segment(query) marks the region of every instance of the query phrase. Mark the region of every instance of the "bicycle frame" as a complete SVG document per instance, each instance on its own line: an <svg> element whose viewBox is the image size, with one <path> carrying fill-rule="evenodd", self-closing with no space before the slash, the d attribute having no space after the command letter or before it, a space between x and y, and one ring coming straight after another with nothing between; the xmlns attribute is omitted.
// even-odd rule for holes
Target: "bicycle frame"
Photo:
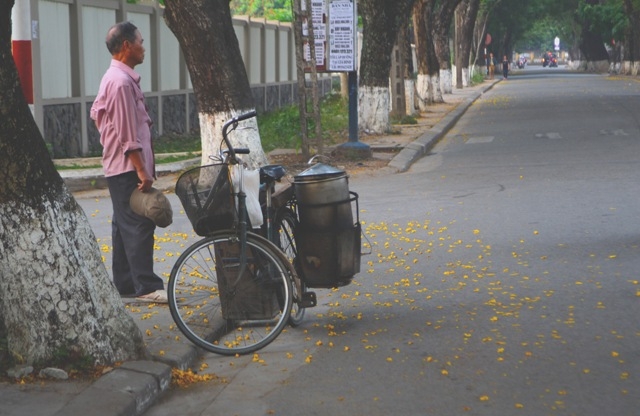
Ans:
<svg viewBox="0 0 640 416"><path fill-rule="evenodd" d="M240 269L238 275L238 281L243 274L246 268L247 263L246 248L247 221L246 200L246 194L244 191L244 172L242 168L239 169L238 191L233 193L237 196L238 204L238 221L237 228L240 247ZM236 129L239 122L257 116L256 110L237 116L224 123L222 130L223 140L227 147L226 155L222 161L231 167L242 164L236 155L240 154L249 154L249 149L241 148L234 148L231 143L228 137L229 132Z"/></svg>
<svg viewBox="0 0 640 416"><path fill-rule="evenodd" d="M248 227L246 203L247 194L244 191L244 171L240 166L239 171L238 191L233 193L238 197L238 213L237 230L240 247L240 271L237 276L242 276L247 264L246 249L246 236L249 231ZM229 133L237 128L239 122L257 116L257 111L252 111L247 113L237 116L224 123L222 130L223 140L227 148L223 162L231 166L237 166L242 164L237 154L250 154L250 149L242 148L234 148L228 137ZM265 220L267 231L265 237L275 245L273 223L278 212L272 209L272 189L266 189L266 199ZM302 293L301 283L295 270L291 270L294 285L299 289L295 293ZM299 302L300 298L293 301Z"/></svg>

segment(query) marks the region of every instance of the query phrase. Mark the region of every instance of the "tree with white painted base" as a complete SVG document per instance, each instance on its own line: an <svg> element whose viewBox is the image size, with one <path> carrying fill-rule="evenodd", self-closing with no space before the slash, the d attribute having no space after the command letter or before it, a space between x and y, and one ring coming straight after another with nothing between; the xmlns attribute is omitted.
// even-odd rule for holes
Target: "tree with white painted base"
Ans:
<svg viewBox="0 0 640 416"><path fill-rule="evenodd" d="M221 128L225 121L239 114L255 109L255 105L237 37L233 28L229 0L165 0L165 21L178 40L184 55L194 89L198 107L202 145L202 164L210 163L209 156L218 154L223 142ZM249 167L254 168L267 163L267 158L262 148L256 118L243 122L244 129L238 129L231 138L234 146L252 149L251 153L242 158Z"/></svg>
<svg viewBox="0 0 640 416"><path fill-rule="evenodd" d="M462 0L456 10L456 45L455 43L456 51L455 55L456 69L456 87L460 88L468 86L470 82L470 77L469 68L474 26L479 9L480 0Z"/></svg>
<svg viewBox="0 0 640 416"><path fill-rule="evenodd" d="M118 293L113 286L103 263L98 245L84 213L64 184L51 159L45 144L22 93L11 50L11 12L14 0L0 0L0 91L0 176L0 353L0 366L24 363L45 366L61 354L97 364L112 364L118 361L142 358L146 353L140 330L125 309Z"/></svg>
<svg viewBox="0 0 640 416"><path fill-rule="evenodd" d="M414 36L418 69L416 84L416 98L420 111L427 111L428 106L434 103L443 102L442 93L440 87L440 81L439 64L429 26L431 21L432 5L428 0L416 0L413 9L413 18Z"/></svg>
<svg viewBox="0 0 640 416"><path fill-rule="evenodd" d="M450 38L449 34L453 20L455 10L461 0L431 0L433 3L433 11L431 15L432 19L428 26L431 30L431 34L438 59L440 76L440 88L444 94L452 94L453 78L451 63L451 52L449 44Z"/></svg>
<svg viewBox="0 0 640 416"><path fill-rule="evenodd" d="M358 107L359 111L358 118L360 130L372 133L381 134L389 131L390 127L389 111L390 107L389 76L391 65L391 53L397 38L397 34L402 22L409 18L412 5L414 0L399 0L391 2L386 0L360 0L359 9L363 23L363 39L360 70Z"/></svg>

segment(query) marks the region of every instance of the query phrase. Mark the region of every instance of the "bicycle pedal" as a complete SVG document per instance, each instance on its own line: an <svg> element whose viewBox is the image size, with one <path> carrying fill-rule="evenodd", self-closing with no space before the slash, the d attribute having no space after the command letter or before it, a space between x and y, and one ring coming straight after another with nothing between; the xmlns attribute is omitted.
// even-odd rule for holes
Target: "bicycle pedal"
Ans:
<svg viewBox="0 0 640 416"><path fill-rule="evenodd" d="M317 300L316 293L314 292L307 292L303 293L302 298L299 304L300 307L305 308L313 307L317 306Z"/></svg>

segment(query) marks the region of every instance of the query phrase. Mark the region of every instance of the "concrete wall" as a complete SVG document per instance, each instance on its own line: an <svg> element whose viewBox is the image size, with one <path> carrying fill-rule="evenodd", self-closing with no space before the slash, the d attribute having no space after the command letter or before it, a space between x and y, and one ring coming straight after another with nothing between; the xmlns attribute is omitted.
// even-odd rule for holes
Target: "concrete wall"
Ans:
<svg viewBox="0 0 640 416"><path fill-rule="evenodd" d="M108 28L118 21L129 20L139 27L144 36L146 53L145 62L135 68L142 76L141 83L154 124L153 135L195 133L199 130L197 110L189 75L177 41L162 19L162 9L152 0L140 0L135 4L129 4L124 0L16 0L29 2L31 8L34 99L33 112L37 123L56 158L76 157L101 153L98 134L89 116L89 111L99 87L100 80L111 60L103 41ZM258 111L262 112L297 103L296 69L293 28L291 24L237 17L233 21ZM331 77L325 76L320 84L323 94L331 90Z"/></svg>

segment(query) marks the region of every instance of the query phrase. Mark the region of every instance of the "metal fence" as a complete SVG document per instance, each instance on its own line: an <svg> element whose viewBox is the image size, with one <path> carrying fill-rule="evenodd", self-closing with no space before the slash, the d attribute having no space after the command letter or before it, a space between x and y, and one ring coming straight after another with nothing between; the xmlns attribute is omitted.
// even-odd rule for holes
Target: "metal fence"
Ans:
<svg viewBox="0 0 640 416"><path fill-rule="evenodd" d="M104 40L108 28L119 21L129 20L139 27L145 39L146 54L144 63L136 67L142 78L141 83L154 124L153 135L197 133L199 129L198 113L190 79L178 42L163 20L163 9L152 0L140 0L135 4L130 4L125 0L17 0L29 3L32 47L33 109L35 119L55 158L68 158L100 153L99 135L89 116L89 111L99 87L100 81L111 59L105 47ZM291 24L235 16L233 22L250 82L257 110L262 112L297 103L296 69L293 28ZM321 82L323 94L331 89L331 77L324 77Z"/></svg>

